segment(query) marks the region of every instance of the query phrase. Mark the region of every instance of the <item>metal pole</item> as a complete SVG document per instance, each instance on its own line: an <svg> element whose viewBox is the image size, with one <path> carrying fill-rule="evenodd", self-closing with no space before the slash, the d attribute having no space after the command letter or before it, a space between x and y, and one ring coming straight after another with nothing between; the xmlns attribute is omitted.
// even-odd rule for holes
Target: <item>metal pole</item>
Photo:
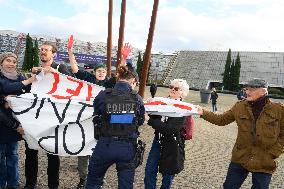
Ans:
<svg viewBox="0 0 284 189"><path fill-rule="evenodd" d="M125 21L126 5L126 0L122 0L121 5L121 9L120 22L119 33L118 46L117 59L117 63L116 67L117 69L120 64L121 62L121 51L123 43L124 37L124 33Z"/></svg>
<svg viewBox="0 0 284 189"><path fill-rule="evenodd" d="M158 8L159 0L154 0L153 8L152 13L151 19L148 36L146 48L143 64L141 81L139 87L139 94L143 99L144 95L145 89L147 79L148 69L150 63L151 53L152 44L154 32L156 20Z"/></svg>
<svg viewBox="0 0 284 189"><path fill-rule="evenodd" d="M113 6L113 0L109 0L109 4L108 21L108 29L107 46L107 74L110 78L111 74L111 59L112 43L112 22Z"/></svg>

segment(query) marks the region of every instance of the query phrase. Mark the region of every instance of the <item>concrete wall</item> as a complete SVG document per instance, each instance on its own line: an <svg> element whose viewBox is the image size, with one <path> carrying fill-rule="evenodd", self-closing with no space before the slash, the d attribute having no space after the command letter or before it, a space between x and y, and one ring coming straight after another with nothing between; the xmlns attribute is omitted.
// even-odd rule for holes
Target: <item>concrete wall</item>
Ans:
<svg viewBox="0 0 284 189"><path fill-rule="evenodd" d="M172 70L170 74L165 83L168 84L170 79L177 78L181 78L187 80L191 88L196 88L198 89L207 87L208 81L217 81L222 82L224 69L227 55L227 52L221 51L180 51L176 60L175 66ZM284 52L240 52L241 68L240 79L240 83L243 83L252 78L263 78L268 81L269 85L272 86L284 87ZM236 59L237 53L239 52L232 52L232 59Z"/></svg>

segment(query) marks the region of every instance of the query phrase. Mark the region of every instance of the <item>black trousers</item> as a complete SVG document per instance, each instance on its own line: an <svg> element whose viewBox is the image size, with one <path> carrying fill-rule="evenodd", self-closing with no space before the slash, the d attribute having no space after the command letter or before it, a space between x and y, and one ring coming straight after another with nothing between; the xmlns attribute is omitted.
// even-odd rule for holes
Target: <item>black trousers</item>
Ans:
<svg viewBox="0 0 284 189"><path fill-rule="evenodd" d="M26 181L26 185L32 186L36 185L37 181L38 167L38 152L39 151L28 148L28 146L26 142L25 145L26 149L25 152L26 156L25 163L25 171ZM60 163L59 156L50 154L47 154L48 160L47 175L48 173L48 187L51 188L57 188L59 185L59 171Z"/></svg>

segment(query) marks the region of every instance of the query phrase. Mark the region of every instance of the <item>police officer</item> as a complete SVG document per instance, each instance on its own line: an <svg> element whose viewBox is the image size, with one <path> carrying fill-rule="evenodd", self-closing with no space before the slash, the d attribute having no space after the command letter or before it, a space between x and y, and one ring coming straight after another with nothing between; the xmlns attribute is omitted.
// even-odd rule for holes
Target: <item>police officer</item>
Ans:
<svg viewBox="0 0 284 189"><path fill-rule="evenodd" d="M130 71L127 66L121 66L118 70L118 80L113 89L110 88L100 92L94 100L94 126L100 128L100 135L96 146L93 150L93 153L90 159L88 171L89 169L87 180L86 189L90 189L101 188L106 171L111 165L115 163L118 174L118 188L123 189L129 189L133 188L134 177L135 173L135 166L136 146L138 134L138 127L144 123L144 117L145 111L142 99L139 95L134 92L133 89L136 85L138 81L137 75L134 71Z"/></svg>

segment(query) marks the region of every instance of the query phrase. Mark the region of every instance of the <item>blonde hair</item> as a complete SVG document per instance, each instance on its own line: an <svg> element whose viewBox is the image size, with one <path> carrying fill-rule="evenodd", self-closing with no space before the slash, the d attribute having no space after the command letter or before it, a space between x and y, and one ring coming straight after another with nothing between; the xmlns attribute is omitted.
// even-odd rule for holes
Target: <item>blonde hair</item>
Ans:
<svg viewBox="0 0 284 189"><path fill-rule="evenodd" d="M173 79L175 80L171 80L170 83L171 86L179 87L181 89L182 93L182 95L181 93L182 97L186 97L188 95L189 91L189 86L186 80L182 79Z"/></svg>

